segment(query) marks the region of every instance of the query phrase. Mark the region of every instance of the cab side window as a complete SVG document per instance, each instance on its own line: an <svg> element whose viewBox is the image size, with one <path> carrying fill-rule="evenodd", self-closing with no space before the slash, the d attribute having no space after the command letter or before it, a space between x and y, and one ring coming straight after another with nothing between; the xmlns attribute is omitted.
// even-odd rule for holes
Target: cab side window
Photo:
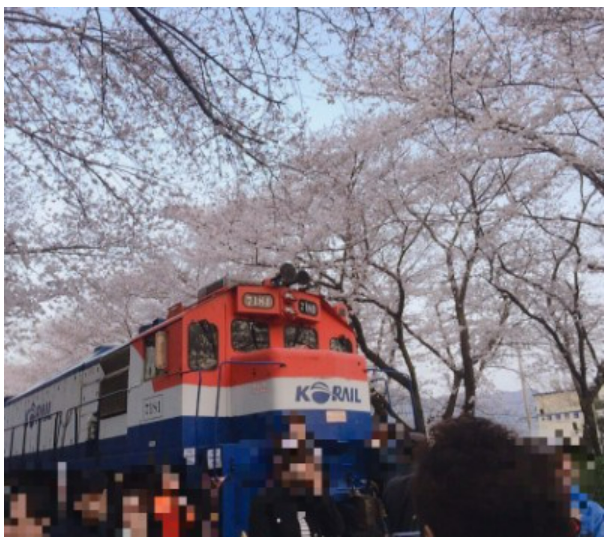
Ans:
<svg viewBox="0 0 609 541"><path fill-rule="evenodd" d="M205 320L196 322L192 322L189 327L189 366L191 370L212 370L216 368L218 364L218 327Z"/></svg>
<svg viewBox="0 0 609 541"><path fill-rule="evenodd" d="M352 353L353 351L353 346L351 340L344 336L342 336L335 338L330 339L330 349L334 351Z"/></svg>
<svg viewBox="0 0 609 541"><path fill-rule="evenodd" d="M155 335L150 335L145 338L145 361L144 376L144 380L149 380L157 376L157 372L155 361L156 350L155 347Z"/></svg>
<svg viewBox="0 0 609 541"><path fill-rule="evenodd" d="M235 320L232 324L231 330L232 346L234 350L238 351L247 352L262 349L266 349L270 347L270 338L269 327L266 323L249 320Z"/></svg>

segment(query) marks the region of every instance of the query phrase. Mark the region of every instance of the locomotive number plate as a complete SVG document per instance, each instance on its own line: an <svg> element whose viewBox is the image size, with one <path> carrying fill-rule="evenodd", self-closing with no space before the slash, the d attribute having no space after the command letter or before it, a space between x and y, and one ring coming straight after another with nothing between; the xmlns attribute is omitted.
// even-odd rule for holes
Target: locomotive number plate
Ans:
<svg viewBox="0 0 609 541"><path fill-rule="evenodd" d="M299 300L299 309L300 313L305 315L314 317L318 315L318 309L317 305L313 302L305 300Z"/></svg>
<svg viewBox="0 0 609 541"><path fill-rule="evenodd" d="M257 309L272 309L274 306L274 296L266 294L262 294L246 293L243 297L243 304L246 308Z"/></svg>
<svg viewBox="0 0 609 541"><path fill-rule="evenodd" d="M155 396L145 399L143 403L142 416L143 421L147 421L157 419L163 417L163 395L158 395L160 396Z"/></svg>

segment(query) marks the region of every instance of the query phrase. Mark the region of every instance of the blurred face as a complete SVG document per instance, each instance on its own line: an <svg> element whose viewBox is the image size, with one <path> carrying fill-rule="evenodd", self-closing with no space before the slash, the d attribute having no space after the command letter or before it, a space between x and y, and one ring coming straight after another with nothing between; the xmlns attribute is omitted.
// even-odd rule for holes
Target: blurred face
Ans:
<svg viewBox="0 0 609 541"><path fill-rule="evenodd" d="M574 485L579 485L580 473L578 464L574 461L570 453L564 453L562 459L561 467L558 472L558 476L562 483L563 488L568 491Z"/></svg>
<svg viewBox="0 0 609 541"><path fill-rule="evenodd" d="M173 491L175 490L179 490L180 484L179 475L175 473L168 472L164 472L162 478L162 486L163 490L169 490Z"/></svg>
<svg viewBox="0 0 609 541"><path fill-rule="evenodd" d="M301 487L306 488L308 493L315 495L322 495L323 491L322 474L321 464L312 456L307 456L304 462L291 462L285 465L281 473L281 477L282 485L286 487Z"/></svg>
<svg viewBox="0 0 609 541"><path fill-rule="evenodd" d="M123 525L125 532L131 537L147 537L147 513L140 495L136 494L132 494L124 496L122 501Z"/></svg>
<svg viewBox="0 0 609 541"><path fill-rule="evenodd" d="M11 518L16 519L20 519L27 518L27 498L26 494L22 493L12 494L11 499L10 508Z"/></svg>
<svg viewBox="0 0 609 541"><path fill-rule="evenodd" d="M283 487L290 488L304 488L315 495L321 495L323 490L321 459L321 448L308 449L306 427L304 423L296 422L290 424L288 431L289 438L281 441L281 451L279 459L281 467L280 479Z"/></svg>
<svg viewBox="0 0 609 541"><path fill-rule="evenodd" d="M11 523L5 526L4 537L37 537L44 536L44 527L50 525L50 519L46 518L42 519L38 519L28 516L27 505L27 495L23 493L11 494L10 507L10 513Z"/></svg>
<svg viewBox="0 0 609 541"><path fill-rule="evenodd" d="M108 505L107 490L105 490L100 493L87 493L83 494L80 500L75 503L74 508L77 511L81 512L84 522L97 523L107 520Z"/></svg>
<svg viewBox="0 0 609 541"><path fill-rule="evenodd" d="M377 423L375 419L375 425L373 429L372 440L371 438L370 444L371 448L378 449L386 447L389 439L389 430L388 423L382 421Z"/></svg>

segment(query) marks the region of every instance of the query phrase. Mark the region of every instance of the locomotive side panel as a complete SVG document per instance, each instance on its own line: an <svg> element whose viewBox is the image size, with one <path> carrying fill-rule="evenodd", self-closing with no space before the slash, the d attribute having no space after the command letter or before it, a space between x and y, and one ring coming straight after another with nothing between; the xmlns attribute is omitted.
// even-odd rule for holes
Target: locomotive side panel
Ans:
<svg viewBox="0 0 609 541"><path fill-rule="evenodd" d="M5 407L5 436L10 442L5 448L5 457L15 458L27 455L35 455L74 444L77 438L76 430L78 422L76 413L80 405L82 372L78 370L72 370L8 402Z"/></svg>
<svg viewBox="0 0 609 541"><path fill-rule="evenodd" d="M22 439L27 453L38 453L66 447L66 453L54 456L59 460L67 459L77 468L95 460L100 467L121 468L150 462L184 464L187 450L194 448L204 455L206 449L249 440L265 440L281 418L294 412L304 415L308 425L320 438L332 441L362 440L369 431L370 408L365 359L353 353L355 338L344 317L317 294L266 284L222 288L189 307L147 329L128 346L107 351L54 381L51 386L26 395L10 406L8 416L25 418L27 407L37 407L40 402L49 409L48 420L33 419L36 428L16 426L5 442L5 456L14 456ZM166 366L158 365L158 353L165 351ZM12 418L4 426L15 426Z"/></svg>
<svg viewBox="0 0 609 541"><path fill-rule="evenodd" d="M130 349L129 391L127 413L128 436L126 446L139 463L146 462L156 456L166 461L175 460L176 456L181 455L182 441L182 396L181 383L184 376L183 357L183 323L180 316L161 324L135 339ZM160 349L164 350L166 359L166 368L158 369L155 362ZM158 333L162 333L162 341L158 342Z"/></svg>

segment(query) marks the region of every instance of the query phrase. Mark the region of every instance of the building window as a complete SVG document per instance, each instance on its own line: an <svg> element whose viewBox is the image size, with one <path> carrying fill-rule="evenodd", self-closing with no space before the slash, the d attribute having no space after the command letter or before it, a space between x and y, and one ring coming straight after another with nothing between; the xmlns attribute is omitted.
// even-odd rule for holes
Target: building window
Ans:
<svg viewBox="0 0 609 541"><path fill-rule="evenodd" d="M197 322L192 322L189 327L189 366L191 370L211 370L215 369L218 363L218 330L216 326L204 320Z"/></svg>
<svg viewBox="0 0 609 541"><path fill-rule="evenodd" d="M292 348L303 347L311 349L318 349L318 336L317 331L313 328L305 326L299 326L294 325L285 327L285 348Z"/></svg>
<svg viewBox="0 0 609 541"><path fill-rule="evenodd" d="M231 329L231 336L232 346L234 350L239 351L246 352L270 348L270 336L268 324L251 320L234 320Z"/></svg>

